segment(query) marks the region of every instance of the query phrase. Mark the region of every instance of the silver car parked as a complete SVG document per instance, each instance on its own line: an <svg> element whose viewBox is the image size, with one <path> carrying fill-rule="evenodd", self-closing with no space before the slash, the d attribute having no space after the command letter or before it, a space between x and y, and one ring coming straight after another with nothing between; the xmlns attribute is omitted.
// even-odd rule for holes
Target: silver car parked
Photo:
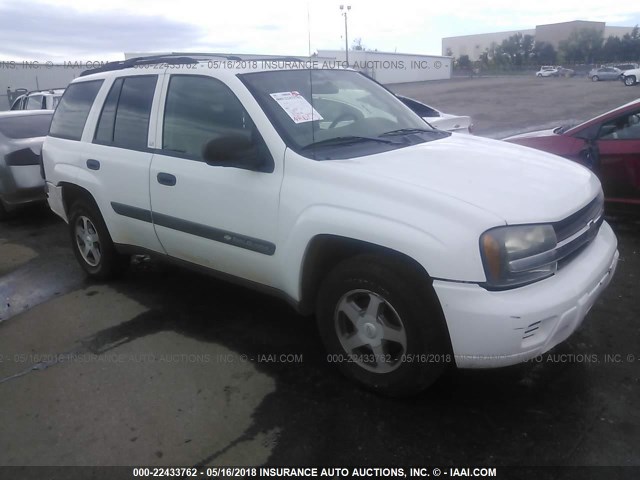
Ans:
<svg viewBox="0 0 640 480"><path fill-rule="evenodd" d="M608 80L619 80L622 72L620 69L613 67L603 67L599 68L594 68L588 73L588 77L594 82Z"/></svg>
<svg viewBox="0 0 640 480"><path fill-rule="evenodd" d="M18 111L0 112L0 220L6 219L17 207L34 202L46 200L43 180L40 169L40 153L43 141L48 132L53 112L45 110L28 111Z"/></svg>

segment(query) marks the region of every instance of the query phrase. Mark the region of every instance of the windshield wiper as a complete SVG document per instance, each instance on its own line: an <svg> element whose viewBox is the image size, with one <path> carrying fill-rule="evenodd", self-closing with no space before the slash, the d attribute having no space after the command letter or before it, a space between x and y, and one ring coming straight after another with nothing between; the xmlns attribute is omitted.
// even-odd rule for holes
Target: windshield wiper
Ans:
<svg viewBox="0 0 640 480"><path fill-rule="evenodd" d="M394 130L382 133L380 136L387 136L400 135L416 133L435 133L439 134L443 133L442 131L435 129L411 128L402 128L400 129Z"/></svg>
<svg viewBox="0 0 640 480"><path fill-rule="evenodd" d="M319 146L329 145L333 145L348 144L372 141L374 142L390 144L397 143L393 141L381 138L376 137L358 136L339 136L313 142L302 147L303 150Z"/></svg>

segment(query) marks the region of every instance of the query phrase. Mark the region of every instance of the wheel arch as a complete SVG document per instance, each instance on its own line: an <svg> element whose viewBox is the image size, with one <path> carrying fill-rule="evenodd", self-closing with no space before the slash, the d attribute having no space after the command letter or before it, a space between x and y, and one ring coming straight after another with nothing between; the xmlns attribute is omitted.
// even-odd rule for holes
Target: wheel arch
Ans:
<svg viewBox="0 0 640 480"><path fill-rule="evenodd" d="M97 203L92 193L85 188L73 183L67 182L60 182L59 185L62 189L62 196L63 204L67 217L69 216L70 210L74 203L80 199L86 200L92 203L99 208Z"/></svg>
<svg viewBox="0 0 640 480"><path fill-rule="evenodd" d="M317 293L321 282L332 269L341 262L349 258L364 254L374 254L383 255L409 269L431 286L432 280L426 269L417 261L405 253L383 246L361 240L351 238L333 234L319 234L312 238L308 245L304 255L300 273L300 299L298 308L301 313L309 315L314 312Z"/></svg>

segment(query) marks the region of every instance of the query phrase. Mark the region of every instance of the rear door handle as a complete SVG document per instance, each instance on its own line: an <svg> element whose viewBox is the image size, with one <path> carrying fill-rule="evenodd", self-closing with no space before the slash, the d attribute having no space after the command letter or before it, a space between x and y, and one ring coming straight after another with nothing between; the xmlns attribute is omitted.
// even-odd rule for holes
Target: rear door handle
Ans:
<svg viewBox="0 0 640 480"><path fill-rule="evenodd" d="M158 183L168 186L175 186L177 181L176 177L173 175L168 173L160 172L157 175L157 179Z"/></svg>
<svg viewBox="0 0 640 480"><path fill-rule="evenodd" d="M100 168L100 162L94 159L88 159L86 162L87 168L91 169L92 170L99 170Z"/></svg>

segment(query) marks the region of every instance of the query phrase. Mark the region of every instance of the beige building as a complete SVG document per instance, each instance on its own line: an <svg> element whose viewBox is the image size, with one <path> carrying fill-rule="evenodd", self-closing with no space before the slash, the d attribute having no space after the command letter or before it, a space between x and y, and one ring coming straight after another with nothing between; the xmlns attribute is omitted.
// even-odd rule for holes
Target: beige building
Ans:
<svg viewBox="0 0 640 480"><path fill-rule="evenodd" d="M631 33L633 27L608 26L603 22L583 21L577 20L575 21L542 25L538 25L533 29L528 29L460 36L442 38L442 55L448 54L458 58L462 55L468 55L471 61L478 60L481 54L486 50L491 48L492 44L499 45L504 40L517 33L535 36L536 41L542 41L550 43L557 49L560 42L568 37L573 31L588 28L595 29L601 31L605 40L611 35L621 37L627 33Z"/></svg>
<svg viewBox="0 0 640 480"><path fill-rule="evenodd" d="M478 60L481 54L486 50L491 48L492 44L499 45L504 40L518 33L525 35L535 35L535 29L529 29L525 30L519 30L489 33L450 37L442 38L442 54L452 56L458 58L462 55L468 55L472 61Z"/></svg>

